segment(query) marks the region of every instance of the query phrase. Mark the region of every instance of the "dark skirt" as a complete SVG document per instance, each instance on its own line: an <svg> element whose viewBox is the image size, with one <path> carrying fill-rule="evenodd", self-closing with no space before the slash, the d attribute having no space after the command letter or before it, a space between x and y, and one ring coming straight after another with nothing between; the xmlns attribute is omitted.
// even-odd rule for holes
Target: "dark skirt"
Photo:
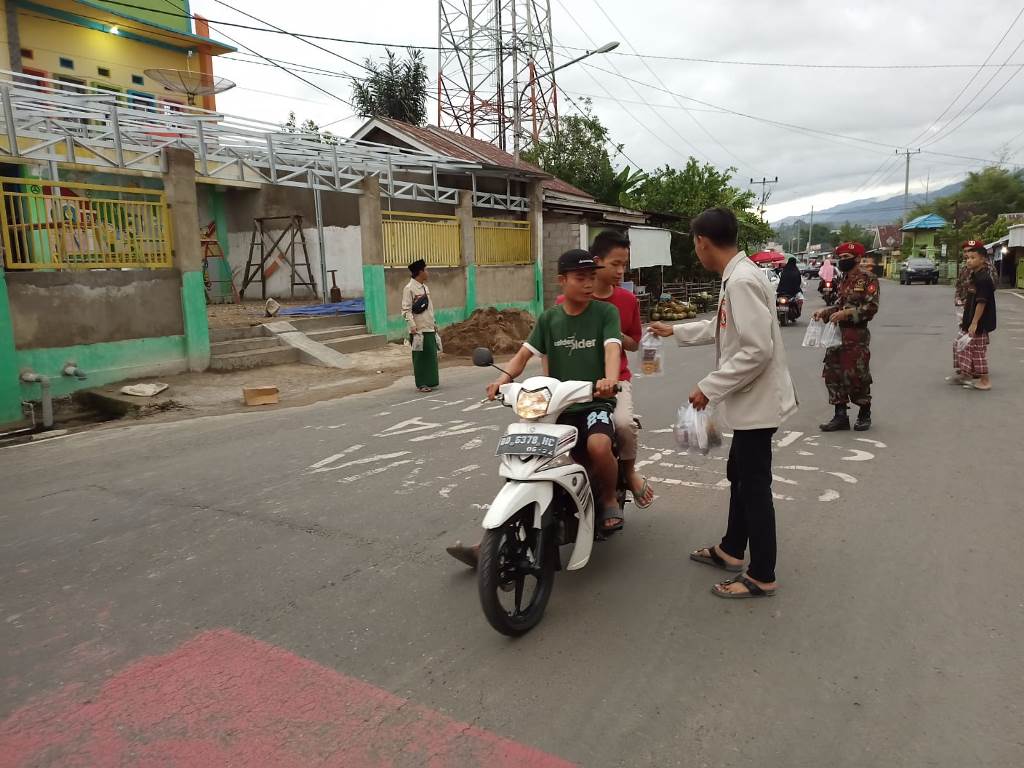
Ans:
<svg viewBox="0 0 1024 768"><path fill-rule="evenodd" d="M414 376L417 388L422 387L435 388L439 386L439 374L436 336L435 332L423 332L423 351L412 351Z"/></svg>

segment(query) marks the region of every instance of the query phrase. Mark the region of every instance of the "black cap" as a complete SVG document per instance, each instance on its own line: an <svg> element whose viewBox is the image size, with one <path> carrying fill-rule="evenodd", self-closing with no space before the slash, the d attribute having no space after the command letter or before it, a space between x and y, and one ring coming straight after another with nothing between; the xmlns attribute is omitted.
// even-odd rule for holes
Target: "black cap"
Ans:
<svg viewBox="0 0 1024 768"><path fill-rule="evenodd" d="M561 255L558 262L558 272L560 275L575 271L581 271L602 268L596 262L593 256L589 251L581 249L574 249L566 252Z"/></svg>

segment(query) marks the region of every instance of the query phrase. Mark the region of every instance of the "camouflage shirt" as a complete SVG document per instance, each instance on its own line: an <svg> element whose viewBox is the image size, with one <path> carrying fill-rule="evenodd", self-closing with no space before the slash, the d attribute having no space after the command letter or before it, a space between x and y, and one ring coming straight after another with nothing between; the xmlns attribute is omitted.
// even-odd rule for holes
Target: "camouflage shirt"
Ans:
<svg viewBox="0 0 1024 768"><path fill-rule="evenodd" d="M829 307L826 311L826 321L831 318L834 313L843 310L851 310L851 317L847 320L842 321L839 325L859 325L864 324L873 319L879 308L879 282L876 276L861 267L857 266L846 274L839 288L836 306Z"/></svg>

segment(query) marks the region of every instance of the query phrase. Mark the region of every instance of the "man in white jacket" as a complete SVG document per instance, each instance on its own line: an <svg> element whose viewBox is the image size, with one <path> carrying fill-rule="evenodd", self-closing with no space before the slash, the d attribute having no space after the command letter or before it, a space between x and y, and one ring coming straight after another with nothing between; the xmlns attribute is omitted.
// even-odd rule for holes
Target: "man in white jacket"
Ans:
<svg viewBox="0 0 1024 768"><path fill-rule="evenodd" d="M716 368L701 380L688 399L697 410L715 404L723 421L734 429L727 469L731 490L727 531L720 544L699 549L690 554L690 559L740 575L711 588L715 596L732 599L772 596L776 588L776 535L772 488L772 437L781 422L797 410L797 397L788 369L781 333L775 315L775 292L760 269L737 247L738 221L730 209L716 208L705 211L690 222L690 228L698 258L706 269L723 275L717 318L673 326L654 322L650 327L658 336L675 336L680 345L717 344ZM749 543L750 563L744 575L743 561Z"/></svg>

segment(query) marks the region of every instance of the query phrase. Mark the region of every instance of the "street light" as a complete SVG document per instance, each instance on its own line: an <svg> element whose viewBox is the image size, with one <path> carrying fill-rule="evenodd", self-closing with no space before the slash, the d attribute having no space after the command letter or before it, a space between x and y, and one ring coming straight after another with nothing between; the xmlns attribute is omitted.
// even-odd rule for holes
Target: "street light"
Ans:
<svg viewBox="0 0 1024 768"><path fill-rule="evenodd" d="M582 55L564 63L548 71L532 76L526 83L524 88L519 94L516 100L515 107L514 138L514 157L517 162L520 157L522 126L522 101L528 88L532 83L541 78L550 76L559 71L595 55L608 53L619 47L620 41L611 41L593 50L587 51Z"/></svg>

